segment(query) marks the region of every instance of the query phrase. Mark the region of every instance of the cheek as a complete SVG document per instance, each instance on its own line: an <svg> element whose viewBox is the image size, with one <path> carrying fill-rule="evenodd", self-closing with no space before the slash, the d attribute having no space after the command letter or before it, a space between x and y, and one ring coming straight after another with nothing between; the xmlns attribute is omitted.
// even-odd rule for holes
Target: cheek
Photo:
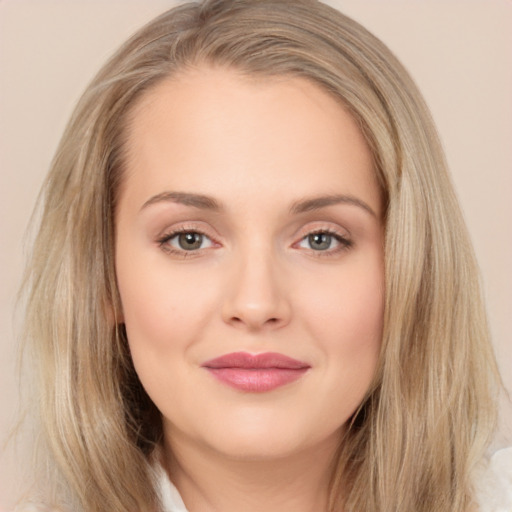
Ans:
<svg viewBox="0 0 512 512"><path fill-rule="evenodd" d="M374 376L379 358L382 337L384 305L384 281L380 253L374 257L356 260L338 273L333 273L323 286L316 289L320 293L310 294L308 301L302 304L303 316L306 327L312 334L322 352L329 370L326 375L329 380L329 387L336 395L342 388L345 397L355 408L360 403L368 389Z"/></svg>
<svg viewBox="0 0 512 512"><path fill-rule="evenodd" d="M189 349L198 338L201 327L198 319L205 320L209 310L208 304L213 304L214 300L198 292L197 286L193 285L184 272L170 272L167 263L160 258L149 261L139 261L134 257L128 259L119 257L117 261L117 276L128 342L134 366L144 387L155 403L161 406L166 400L162 392L169 389L169 379L172 375L174 390L182 380L183 363L189 355Z"/></svg>
<svg viewBox="0 0 512 512"><path fill-rule="evenodd" d="M304 308L310 311L308 317L312 319L315 328L323 332L319 339L337 341L336 346L340 347L344 346L348 349L360 350L371 345L379 344L382 336L382 329L384 305L384 286L383 271L381 260L377 255L373 258L361 258L336 273L331 273L328 279L323 280L323 286L317 286L317 293L309 295L308 305Z"/></svg>
<svg viewBox="0 0 512 512"><path fill-rule="evenodd" d="M215 298L209 295L210 287L200 287L197 276L183 269L170 267L166 255L153 253L154 249L143 253L140 257L119 247L118 256L116 262L118 283L124 319L128 332L132 332L133 343L142 338L145 343L152 344L162 343L169 346L169 336L178 340L188 333L193 336L193 327L199 324L198 319L203 319L211 304L215 304Z"/></svg>

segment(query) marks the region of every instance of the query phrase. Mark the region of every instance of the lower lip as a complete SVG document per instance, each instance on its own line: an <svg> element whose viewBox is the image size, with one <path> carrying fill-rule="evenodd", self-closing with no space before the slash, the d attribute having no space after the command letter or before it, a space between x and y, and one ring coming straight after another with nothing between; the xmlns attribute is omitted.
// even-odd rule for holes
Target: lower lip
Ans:
<svg viewBox="0 0 512 512"><path fill-rule="evenodd" d="M206 368L214 377L226 384L236 389L247 392L254 392L258 393L271 391L277 388L293 382L301 378L309 368L290 369L286 368L262 368L254 369L232 368Z"/></svg>

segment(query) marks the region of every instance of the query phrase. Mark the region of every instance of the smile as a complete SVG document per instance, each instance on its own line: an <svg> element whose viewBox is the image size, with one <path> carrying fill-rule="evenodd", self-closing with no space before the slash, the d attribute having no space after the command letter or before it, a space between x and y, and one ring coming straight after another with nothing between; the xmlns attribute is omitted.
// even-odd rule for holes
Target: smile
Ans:
<svg viewBox="0 0 512 512"><path fill-rule="evenodd" d="M257 393L270 391L295 381L302 377L310 367L308 364L278 353L265 353L254 355L243 352L237 352L224 355L206 362L201 365L221 382L241 391Z"/></svg>

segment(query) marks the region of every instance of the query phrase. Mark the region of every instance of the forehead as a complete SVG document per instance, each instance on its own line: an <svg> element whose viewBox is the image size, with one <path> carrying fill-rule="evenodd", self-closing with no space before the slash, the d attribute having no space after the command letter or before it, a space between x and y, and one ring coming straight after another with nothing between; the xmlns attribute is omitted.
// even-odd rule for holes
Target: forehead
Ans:
<svg viewBox="0 0 512 512"><path fill-rule="evenodd" d="M269 188L301 194L308 185L316 184L319 193L331 194L334 183L348 189L343 192L363 194L380 211L380 196L375 181L372 155L357 124L341 103L311 81L296 77L249 77L230 69L205 67L186 71L163 81L147 92L133 109L128 134L126 169L127 184L154 194L170 188L192 189L201 193L222 195L223 189L241 193L249 189L256 193L270 192Z"/></svg>

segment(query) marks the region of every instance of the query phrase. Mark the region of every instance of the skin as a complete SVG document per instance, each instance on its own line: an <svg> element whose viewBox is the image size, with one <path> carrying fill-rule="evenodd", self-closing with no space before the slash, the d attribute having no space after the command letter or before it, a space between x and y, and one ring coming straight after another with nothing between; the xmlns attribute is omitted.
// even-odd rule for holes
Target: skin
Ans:
<svg viewBox="0 0 512 512"><path fill-rule="evenodd" d="M381 198L374 176L370 151L356 124L340 103L315 85L303 79L287 77L257 80L228 69L201 67L166 80L145 94L134 110L128 134L128 154L117 214L116 268L126 330L135 367L146 390L163 415L165 438L164 463L190 511L316 511L326 509L328 480L332 469L332 460L344 426L363 399L375 373L382 336L383 298L383 239ZM253 354L277 352L308 363L311 367L299 380L265 393L242 392L217 380L201 364L210 359L239 350ZM178 202L169 192L204 194L221 205L219 210ZM345 200L303 211L290 210L305 199L341 195ZM184 250L175 231L204 234L199 249ZM325 233L324 245L313 245L310 233Z"/></svg>

